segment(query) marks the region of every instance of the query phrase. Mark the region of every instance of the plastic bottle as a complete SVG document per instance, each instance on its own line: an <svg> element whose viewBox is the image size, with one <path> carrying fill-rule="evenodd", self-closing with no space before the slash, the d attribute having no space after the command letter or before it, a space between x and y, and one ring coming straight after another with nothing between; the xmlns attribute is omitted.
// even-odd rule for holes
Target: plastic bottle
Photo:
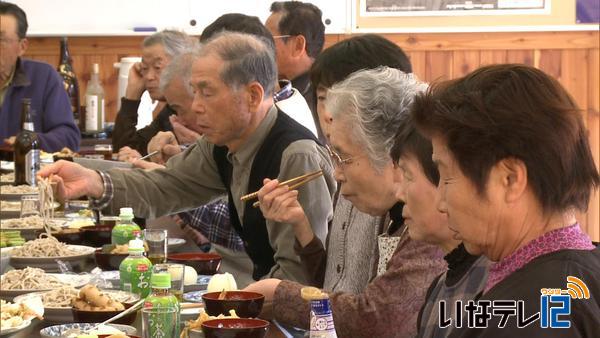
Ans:
<svg viewBox="0 0 600 338"><path fill-rule="evenodd" d="M171 284L171 275L167 272L163 272L159 273L153 273L151 279L152 292L146 299L144 303L144 308L176 308L176 319L174 324L176 325L176 337L179 337L180 319L180 305L178 299L170 292ZM169 325L169 323L162 323L162 325Z"/></svg>
<svg viewBox="0 0 600 338"><path fill-rule="evenodd" d="M141 236L141 230L139 226L132 221L134 217L132 208L121 208L119 216L120 220L116 226L112 229L111 234L111 243L120 245L129 243L130 240L138 238Z"/></svg>
<svg viewBox="0 0 600 338"><path fill-rule="evenodd" d="M129 242L129 256L122 261L119 268L120 276L120 286L121 290L139 294L142 298L147 296L150 292L150 287L152 272L152 263L143 255L144 251L143 241L139 239L135 239L130 241Z"/></svg>
<svg viewBox="0 0 600 338"><path fill-rule="evenodd" d="M330 301L328 295L313 287L306 287L301 289L301 294L303 298L309 301L311 306L310 319L310 331L309 338L337 338L333 318Z"/></svg>

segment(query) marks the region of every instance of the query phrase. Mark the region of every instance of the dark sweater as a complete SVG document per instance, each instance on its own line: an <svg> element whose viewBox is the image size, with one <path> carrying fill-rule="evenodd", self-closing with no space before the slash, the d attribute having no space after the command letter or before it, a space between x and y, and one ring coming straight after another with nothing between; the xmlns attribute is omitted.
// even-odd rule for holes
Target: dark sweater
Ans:
<svg viewBox="0 0 600 338"><path fill-rule="evenodd" d="M147 155L147 146L151 139L160 131L173 131L172 126L169 120L169 116L175 114L175 111L167 104L149 125L139 130L135 130L138 120L138 115L137 111L140 104L140 100L130 100L122 97L121 102L121 108L118 113L115 122L112 138L113 149L117 151L123 147L127 146L138 151L142 155Z"/></svg>
<svg viewBox="0 0 600 338"><path fill-rule="evenodd" d="M4 101L0 109L0 145L4 139L18 134L22 128L20 117L23 98L31 98L31 106L35 130L38 134L41 149L48 152L60 151L64 146L78 152L81 135L78 128L75 124L73 114L67 93L64 89L60 75L48 64L41 62L19 58L12 81L6 90Z"/></svg>
<svg viewBox="0 0 600 338"><path fill-rule="evenodd" d="M571 299L571 315L560 315L559 320L570 320L572 326L568 329L546 328L541 328L539 319L524 328L518 328L516 318L512 315L503 329L498 328L500 316L492 316L486 329L473 329L463 328L454 330L451 337L483 337L488 338L499 337L600 337L600 249L590 250L577 250L569 249L557 251L540 256L530 262L501 281L480 298L480 300L524 300L525 318L529 317L540 310L540 289L547 288L567 289L567 276L574 276L581 279L588 286L591 297L587 299Z"/></svg>

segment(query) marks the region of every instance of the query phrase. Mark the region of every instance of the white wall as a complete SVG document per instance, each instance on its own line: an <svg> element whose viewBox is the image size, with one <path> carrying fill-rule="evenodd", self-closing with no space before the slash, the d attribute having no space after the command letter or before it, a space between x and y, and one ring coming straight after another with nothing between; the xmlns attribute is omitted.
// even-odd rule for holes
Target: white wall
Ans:
<svg viewBox="0 0 600 338"><path fill-rule="evenodd" d="M133 27L155 27L159 30L166 28L173 28L182 29L188 32L197 34L201 33L203 27L215 20L219 16L226 13L235 12L258 16L263 22L268 17L271 0L110 0L11 0L26 11L30 27L29 36L80 35L132 35ZM332 22L326 28L326 33L344 33L350 25L350 0L308 0L323 10L323 20ZM196 26L189 25L192 19L196 19Z"/></svg>

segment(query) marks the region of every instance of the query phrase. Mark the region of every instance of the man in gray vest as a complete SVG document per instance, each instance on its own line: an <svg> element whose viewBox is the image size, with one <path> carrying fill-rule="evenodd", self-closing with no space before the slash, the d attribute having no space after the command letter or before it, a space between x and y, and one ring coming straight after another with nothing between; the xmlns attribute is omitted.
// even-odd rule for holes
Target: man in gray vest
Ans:
<svg viewBox="0 0 600 338"><path fill-rule="evenodd" d="M327 225L332 216L331 196L335 190L331 161L326 151L309 131L273 106L273 88L277 75L273 51L261 39L251 35L225 32L216 36L199 49L192 69L191 84L194 90L193 109L197 116L195 129L204 136L185 151L169 160L165 169L97 172L70 162L61 161L40 171L40 176L45 177L52 175L59 184L59 194L70 199L85 195L91 197L91 207L105 209L114 213L119 207L132 206L137 216L152 218L196 207L224 194L228 195L232 223L244 241L245 248L254 265L253 278L274 277L302 282L306 280L299 258L294 252L295 237L291 226L274 221L266 221L258 209L251 206L254 201L242 202L240 196L259 189L267 177L285 180L323 168L324 176L298 188L298 198L316 235L324 242L327 231Z"/></svg>

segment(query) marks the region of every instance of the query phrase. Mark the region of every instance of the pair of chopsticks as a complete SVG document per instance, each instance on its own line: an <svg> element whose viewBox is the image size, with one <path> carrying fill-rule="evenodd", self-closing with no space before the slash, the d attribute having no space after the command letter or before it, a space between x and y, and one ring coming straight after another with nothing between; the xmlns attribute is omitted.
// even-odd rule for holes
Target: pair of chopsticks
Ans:
<svg viewBox="0 0 600 338"><path fill-rule="evenodd" d="M289 190L293 190L323 175L323 169L317 171L296 177L286 181L279 183L278 187L285 186L289 186ZM241 197L241 201L244 202L258 197L258 192L253 192L255 193L248 194ZM261 204L258 200L251 206L257 207Z"/></svg>
<svg viewBox="0 0 600 338"><path fill-rule="evenodd" d="M159 150L155 150L157 151L154 151L144 156L143 156L137 160L145 160L145 159L155 155L159 153Z"/></svg>

